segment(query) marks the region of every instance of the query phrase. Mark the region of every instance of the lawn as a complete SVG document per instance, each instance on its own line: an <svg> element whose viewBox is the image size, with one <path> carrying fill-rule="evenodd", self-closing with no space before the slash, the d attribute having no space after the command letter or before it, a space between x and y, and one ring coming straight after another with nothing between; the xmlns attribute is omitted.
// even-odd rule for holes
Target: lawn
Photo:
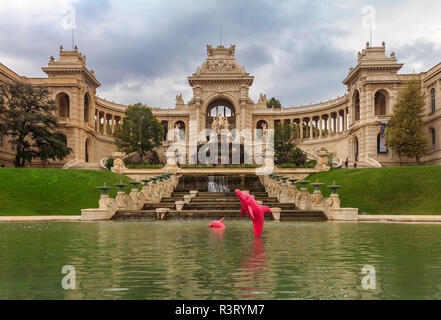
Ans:
<svg viewBox="0 0 441 320"><path fill-rule="evenodd" d="M359 213L365 212L371 214L413 214L417 215L430 214L441 214L441 166L422 166L418 167L400 167L380 168L358 169L339 169L311 175L306 179L314 183L318 179L319 182L323 182L327 185L331 184L335 179L335 183L344 187L339 190L339 192L343 207L355 207L359 208ZM329 196L329 190L323 186L324 195ZM310 186L310 190L314 189Z"/></svg>
<svg viewBox="0 0 441 320"><path fill-rule="evenodd" d="M0 168L0 216L29 215L79 215L82 208L97 208L100 192L96 187L105 183L112 186L122 180L127 183L130 178L107 171L67 170L55 169L5 168ZM117 188L114 187L109 193L110 196L115 196Z"/></svg>
<svg viewBox="0 0 441 320"><path fill-rule="evenodd" d="M403 167L360 169L339 169L311 175L306 179L313 182L317 180L328 185L334 182L343 186L339 191L343 207L356 207L360 209L360 213L366 212L370 214L441 214L441 166L422 166L420 167ZM98 201L100 192L96 187L105 183L112 186L122 180L127 183L129 178L106 171L94 171L47 169L30 169L0 168L0 215L79 215L81 209L98 207ZM325 196L329 196L329 190L325 187L321 187ZM113 198L118 188L114 187L109 193Z"/></svg>

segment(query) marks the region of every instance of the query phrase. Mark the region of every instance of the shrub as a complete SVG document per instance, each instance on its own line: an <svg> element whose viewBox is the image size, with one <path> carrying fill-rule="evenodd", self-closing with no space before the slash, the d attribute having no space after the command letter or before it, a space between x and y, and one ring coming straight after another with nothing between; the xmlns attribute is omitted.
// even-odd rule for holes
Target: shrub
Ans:
<svg viewBox="0 0 441 320"><path fill-rule="evenodd" d="M115 158L111 157L107 158L105 165L105 167L109 170L111 170L112 166L113 168Z"/></svg>

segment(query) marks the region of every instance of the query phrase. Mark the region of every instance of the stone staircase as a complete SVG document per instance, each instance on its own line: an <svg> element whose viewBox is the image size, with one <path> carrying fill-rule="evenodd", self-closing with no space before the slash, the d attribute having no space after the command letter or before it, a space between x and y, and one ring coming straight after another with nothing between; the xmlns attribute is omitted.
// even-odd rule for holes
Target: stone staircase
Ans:
<svg viewBox="0 0 441 320"><path fill-rule="evenodd" d="M190 190L183 191L182 188L176 188L180 191L173 192L171 197L162 198L161 202L156 204L150 203L145 204L142 210L136 211L118 211L113 218L114 220L129 219L157 219L156 209L163 208L169 209L165 219L219 219L223 217L227 219L250 219L247 215L244 217L240 214L241 204L233 192L210 192L204 191L200 192L188 203L186 203L181 211L176 210L175 201L180 201L184 199L184 195L188 195ZM256 200L271 208L281 208L280 221L294 220L301 221L322 221L327 219L322 211L301 211L296 209L294 203L279 203L276 197L271 197L259 187L256 191L250 191ZM273 219L272 214L265 214L265 219L269 220Z"/></svg>

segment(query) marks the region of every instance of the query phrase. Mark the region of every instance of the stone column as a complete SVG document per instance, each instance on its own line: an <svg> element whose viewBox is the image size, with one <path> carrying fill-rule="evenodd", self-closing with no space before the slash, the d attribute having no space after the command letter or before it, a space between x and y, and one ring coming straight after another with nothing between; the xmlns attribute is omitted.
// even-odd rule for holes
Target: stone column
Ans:
<svg viewBox="0 0 441 320"><path fill-rule="evenodd" d="M344 108L343 113L343 130L342 130L343 132L347 130L347 110L348 109Z"/></svg>
<svg viewBox="0 0 441 320"><path fill-rule="evenodd" d="M300 139L301 139L305 138L303 136L303 124L304 118L300 118Z"/></svg>
<svg viewBox="0 0 441 320"><path fill-rule="evenodd" d="M337 119L336 117L337 121L337 128L336 132L339 133L340 133L340 112L338 109L337 114Z"/></svg>
<svg viewBox="0 0 441 320"><path fill-rule="evenodd" d="M332 113L328 114L328 135L329 137L332 133L332 125L331 127L332 119L332 114L330 114Z"/></svg>
<svg viewBox="0 0 441 320"><path fill-rule="evenodd" d="M313 137L313 120L312 115L309 119L309 139L312 139Z"/></svg>
<svg viewBox="0 0 441 320"><path fill-rule="evenodd" d="M105 112L103 118L104 122L103 120L104 125L103 134L106 135L107 135L107 115Z"/></svg>
<svg viewBox="0 0 441 320"><path fill-rule="evenodd" d="M115 130L115 118L112 114L112 130L111 128L112 132L111 130L112 136L114 134Z"/></svg>
<svg viewBox="0 0 441 320"><path fill-rule="evenodd" d="M336 128L337 120L336 122L337 117L336 117L334 118L333 119L333 134L335 135L337 132Z"/></svg>
<svg viewBox="0 0 441 320"><path fill-rule="evenodd" d="M322 115L320 115L319 120L319 137L322 138L323 131L322 124L323 118L322 120Z"/></svg>
<svg viewBox="0 0 441 320"><path fill-rule="evenodd" d="M95 109L94 124L94 130L97 131L98 131L98 124L97 126L99 119L99 114L97 109Z"/></svg>

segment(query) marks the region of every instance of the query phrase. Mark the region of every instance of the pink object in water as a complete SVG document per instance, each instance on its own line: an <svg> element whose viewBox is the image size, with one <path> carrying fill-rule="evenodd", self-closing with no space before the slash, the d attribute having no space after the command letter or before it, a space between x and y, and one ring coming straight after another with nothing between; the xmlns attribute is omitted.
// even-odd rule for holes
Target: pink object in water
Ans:
<svg viewBox="0 0 441 320"><path fill-rule="evenodd" d="M227 227L223 224L223 220L225 219L223 216L223 218L217 221L212 221L209 225L208 227L217 228L225 229Z"/></svg>
<svg viewBox="0 0 441 320"><path fill-rule="evenodd" d="M259 205L255 199L250 195L246 193L242 193L240 190L236 189L235 192L236 195L239 199L242 205L241 213L243 217L247 212L253 222L254 229L254 233L255 237L260 237L262 233L263 229L264 221L264 213L271 213L271 209L267 206Z"/></svg>

